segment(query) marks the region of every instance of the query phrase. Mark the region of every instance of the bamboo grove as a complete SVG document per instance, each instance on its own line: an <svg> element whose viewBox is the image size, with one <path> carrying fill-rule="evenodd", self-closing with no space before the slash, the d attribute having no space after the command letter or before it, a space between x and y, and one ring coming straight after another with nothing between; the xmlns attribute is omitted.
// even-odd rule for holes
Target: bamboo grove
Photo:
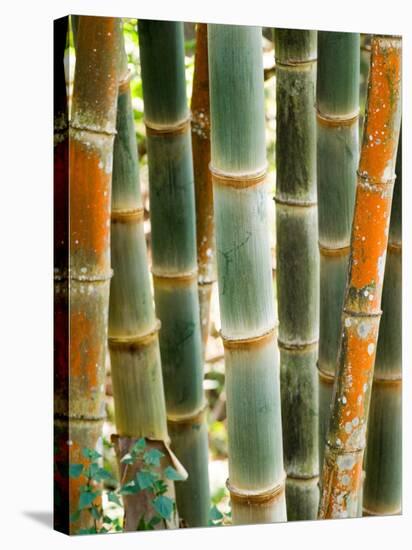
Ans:
<svg viewBox="0 0 412 550"><path fill-rule="evenodd" d="M401 38L397 36L304 30L198 23L192 34L193 72L188 72L187 28L180 22L73 16L54 21L54 293L55 297L54 456L55 528L69 534L278 522L401 513L402 254ZM227 481L221 486L226 504L212 505L215 482L212 396L210 342L219 344L224 405L219 412L227 443ZM267 139L268 100L275 106L276 140L273 157ZM269 200L275 205L276 274L273 278L272 225ZM264 42L268 43L274 70L264 71ZM121 511L116 529L106 511L110 505ZM75 59L75 71L68 70L67 58ZM269 187L269 174L275 174L276 187ZM130 56L130 35L134 41L134 62Z"/></svg>

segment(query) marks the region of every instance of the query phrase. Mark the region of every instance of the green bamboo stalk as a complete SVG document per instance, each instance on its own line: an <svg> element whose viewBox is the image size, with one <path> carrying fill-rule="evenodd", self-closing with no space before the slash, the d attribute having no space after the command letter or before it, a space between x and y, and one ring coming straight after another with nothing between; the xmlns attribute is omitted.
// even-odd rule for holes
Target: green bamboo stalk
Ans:
<svg viewBox="0 0 412 550"><path fill-rule="evenodd" d="M227 407L229 450L229 479L227 483L231 497L233 520L236 524L263 523L287 520L284 490L285 473L283 469L279 374L275 335L275 319L267 206L266 167L263 72L261 44L261 28L224 25L208 25L209 68L211 109L211 169L213 178L218 281L223 340L225 349Z"/></svg>
<svg viewBox="0 0 412 550"><path fill-rule="evenodd" d="M121 469L121 457L129 450L136 438L146 437L148 446L161 446L162 451L168 455L168 432L158 336L160 324L155 316L147 258L146 244L143 224L144 214L139 181L139 166L130 87L130 78L124 46L124 38L120 34L120 77L116 127L117 133L114 143L111 228L111 254L114 273L110 288L109 329L109 344L117 436L115 444ZM134 531L142 516L147 523L154 513L151 504L153 497L146 491L133 496L125 497L125 531ZM177 527L178 522L176 514L167 523L159 522L154 529ZM174 482L164 480L168 485L168 496L175 499Z"/></svg>
<svg viewBox="0 0 412 550"><path fill-rule="evenodd" d="M82 451L83 447L94 448L100 445L101 432L104 415L105 360L108 316L109 284L111 275L110 260L109 231L113 141L115 132L117 100L118 62L117 36L120 31L118 21L114 18L106 18L81 16L79 22L77 45L77 57L70 128L69 151L70 158L68 210L68 266L65 271L57 270L55 275L68 290L67 305L69 340L67 348L63 349L64 339L58 343L62 356L57 361L63 365L66 358L65 384L57 384L55 391L55 412L59 419L61 433L69 434L62 443L68 447L69 464L84 462ZM70 515L77 511L80 487L85 481L84 476L69 480L69 501ZM80 528L90 527L91 515L82 510L79 520L70 521L69 532L75 534ZM58 377L63 371L58 367Z"/></svg>
<svg viewBox="0 0 412 550"><path fill-rule="evenodd" d="M212 287L215 280L215 260L213 209L213 190L211 176L209 169L210 159L210 117L207 36L207 24L198 23L196 30L196 48L191 105L191 121L194 177L196 208L196 224L199 298L203 348L205 353L209 332L210 306Z"/></svg>
<svg viewBox="0 0 412 550"><path fill-rule="evenodd" d="M368 84L371 52L371 35L365 34L360 34L360 45L361 49L360 54L360 96L359 101L360 105L359 128L359 132L360 138L362 137L363 131ZM362 139L360 139L360 143L361 143Z"/></svg>
<svg viewBox="0 0 412 550"><path fill-rule="evenodd" d="M204 526L208 524L210 501L208 475L208 447L204 408L202 345L197 284L195 209L189 111L187 107L184 56L183 23L139 20L138 24L149 169L150 203L152 238L152 268L154 284L156 312L161 322L160 347L165 388L169 432L174 450L189 474L188 480L176 487L177 506L181 517L188 526Z"/></svg>
<svg viewBox="0 0 412 550"><path fill-rule="evenodd" d="M366 474L363 506L365 515L384 515L399 514L401 510L402 464L402 292L402 146L400 137L397 155L396 172L396 181L394 189L382 301L382 316L380 325L370 409L365 466Z"/></svg>
<svg viewBox="0 0 412 550"><path fill-rule="evenodd" d="M302 520L315 519L317 515L319 495L318 484L319 468L318 459L318 380L316 367L319 326L319 265L316 190L316 118L314 109L316 76L317 32L276 29L274 34L276 62L276 102L277 106L276 143L277 182L276 191L277 255L277 285L279 328L279 338L284 456L285 467L288 477L286 483L287 520Z"/></svg>
<svg viewBox="0 0 412 550"><path fill-rule="evenodd" d="M325 441L329 418L333 384L340 337L340 323L349 254L350 238L354 204L359 142L358 134L360 39L358 33L318 32L317 115L317 164L318 210L320 265L320 314L318 367L319 371L319 459L322 466Z"/></svg>

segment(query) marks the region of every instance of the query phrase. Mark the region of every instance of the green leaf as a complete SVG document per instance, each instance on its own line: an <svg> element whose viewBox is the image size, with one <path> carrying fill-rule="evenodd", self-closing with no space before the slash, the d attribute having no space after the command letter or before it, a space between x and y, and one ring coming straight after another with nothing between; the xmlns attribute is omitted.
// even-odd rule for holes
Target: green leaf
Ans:
<svg viewBox="0 0 412 550"><path fill-rule="evenodd" d="M78 478L81 474L83 470L83 465L81 464L70 464L69 469L69 476L72 478Z"/></svg>
<svg viewBox="0 0 412 550"><path fill-rule="evenodd" d="M136 485L134 481L132 481L128 483L121 487L120 492L121 495L125 495L134 494L138 493L141 489L138 485Z"/></svg>
<svg viewBox="0 0 412 550"><path fill-rule="evenodd" d="M116 492L112 491L109 491L108 494L108 498L109 502L112 502L118 505L118 506L122 506L122 504Z"/></svg>
<svg viewBox="0 0 412 550"><path fill-rule="evenodd" d="M169 466L165 468L164 473L166 478L173 481L179 481L184 480L184 476L177 471L177 470L170 466Z"/></svg>
<svg viewBox="0 0 412 550"><path fill-rule="evenodd" d="M157 513L164 519L169 520L171 516L173 509L173 501L168 497L162 495L157 497L153 500L152 505Z"/></svg>
<svg viewBox="0 0 412 550"><path fill-rule="evenodd" d="M103 523L110 524L114 523L113 522L113 519L109 516L105 515L103 517Z"/></svg>
<svg viewBox="0 0 412 550"><path fill-rule="evenodd" d="M105 468L99 467L93 476L96 481L101 481L105 480L112 479L112 476L109 471L108 472Z"/></svg>
<svg viewBox="0 0 412 550"><path fill-rule="evenodd" d="M70 520L73 522L75 522L79 520L80 516L80 510L77 510L77 511L72 514L71 513Z"/></svg>
<svg viewBox="0 0 412 550"><path fill-rule="evenodd" d="M126 464L133 464L135 460L130 453L126 453L121 459L120 462Z"/></svg>
<svg viewBox="0 0 412 550"><path fill-rule="evenodd" d="M83 528L79 530L78 534L82 535L87 534L96 534L97 532L96 528L95 527L92 527L88 528Z"/></svg>
<svg viewBox="0 0 412 550"><path fill-rule="evenodd" d="M138 454L142 452L146 447L146 443L145 438L141 438L136 442L135 442L131 450L132 453L134 454Z"/></svg>
<svg viewBox="0 0 412 550"><path fill-rule="evenodd" d="M153 527L150 527L149 523L146 523L144 519L144 515L142 515L137 526L137 531L140 531L153 530Z"/></svg>
<svg viewBox="0 0 412 550"><path fill-rule="evenodd" d="M160 466L160 459L166 455L157 449L151 449L151 450L145 453L143 458L144 462L148 465Z"/></svg>
<svg viewBox="0 0 412 550"><path fill-rule="evenodd" d="M163 480L158 480L154 482L154 490L156 494L156 496L164 494L168 489L168 487Z"/></svg>
<svg viewBox="0 0 412 550"><path fill-rule="evenodd" d="M88 492L83 492L80 494L79 503L79 510L81 510L90 506L95 499L99 494L99 492L95 492L87 491Z"/></svg>
<svg viewBox="0 0 412 550"><path fill-rule="evenodd" d="M103 533L104 534L109 532L109 530L104 527L101 527L99 531L99 533Z"/></svg>
<svg viewBox="0 0 412 550"><path fill-rule="evenodd" d="M92 506L91 509L91 514L95 520L99 520L101 516L101 514L99 510L94 506Z"/></svg>
<svg viewBox="0 0 412 550"><path fill-rule="evenodd" d="M212 507L209 514L210 520L214 521L218 521L222 520L224 516L223 515L218 509L216 506L212 506Z"/></svg>
<svg viewBox="0 0 412 550"><path fill-rule="evenodd" d="M153 487L154 482L157 480L157 475L147 471L139 471L136 476L136 480L139 486L142 490Z"/></svg>
<svg viewBox="0 0 412 550"><path fill-rule="evenodd" d="M150 525L154 528L158 523L162 521L162 519L158 516L153 516L149 522L149 526Z"/></svg>
<svg viewBox="0 0 412 550"><path fill-rule="evenodd" d="M102 455L93 449L87 448L83 448L82 451L82 453L84 457L89 459L90 460L96 460L100 458L101 458Z"/></svg>

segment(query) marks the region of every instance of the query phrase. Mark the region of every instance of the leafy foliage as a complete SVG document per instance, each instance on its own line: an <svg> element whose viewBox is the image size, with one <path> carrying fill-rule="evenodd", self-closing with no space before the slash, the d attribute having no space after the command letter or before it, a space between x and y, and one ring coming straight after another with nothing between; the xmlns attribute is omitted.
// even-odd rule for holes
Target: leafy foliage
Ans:
<svg viewBox="0 0 412 550"><path fill-rule="evenodd" d="M134 495L146 490L152 496L151 503L154 515L148 520L141 516L136 530L152 530L162 521L170 520L176 508L175 503L171 498L165 495L168 487L164 480L180 481L184 479L179 472L169 465L164 470L160 470L160 460L164 457L164 453L154 448L148 448L145 438L141 438L133 446L120 460L125 465L142 464L134 479L119 486L109 471L101 466L102 455L92 449L82 448L82 455L85 459L85 464L70 464L69 476L75 478L84 477L85 482L80 488L78 507L70 520L77 521L82 513L89 513L92 519L93 527L79 530L79 534L104 533L122 531L122 525L118 518L112 518L103 511L102 501L103 491L101 487L102 481L108 481L117 488L105 492L108 501L118 508L123 508L122 497L128 495Z"/></svg>

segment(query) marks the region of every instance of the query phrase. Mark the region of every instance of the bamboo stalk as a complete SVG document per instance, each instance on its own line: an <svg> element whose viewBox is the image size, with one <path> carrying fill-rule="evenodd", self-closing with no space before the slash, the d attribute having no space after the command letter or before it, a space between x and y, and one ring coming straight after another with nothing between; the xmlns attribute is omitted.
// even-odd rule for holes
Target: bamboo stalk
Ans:
<svg viewBox="0 0 412 550"><path fill-rule="evenodd" d="M59 420L59 413L68 418L68 357L67 353L69 342L68 303L68 277L59 275L68 272L68 218L69 164L68 113L66 86L64 67L64 54L67 40L68 22L68 17L63 17L54 21L54 394L55 398L54 409L54 528L65 533L69 532L69 477L68 473L69 457L69 449L66 443L69 439L69 427L68 422Z"/></svg>
<svg viewBox="0 0 412 550"><path fill-rule="evenodd" d="M182 23L139 20L138 24L149 168L150 204L152 236L152 268L154 284L156 311L162 325L159 337L165 390L169 432L174 450L189 474L188 480L176 486L177 505L180 516L188 526L204 526L208 524L209 513L208 446L204 414L200 414L204 407L202 346L197 283L196 237L192 155L190 133L190 121L186 96L184 66L184 40Z"/></svg>
<svg viewBox="0 0 412 550"><path fill-rule="evenodd" d="M155 317L147 258L146 242L143 225L144 214L139 181L139 166L130 87L130 78L122 33L120 36L120 76L116 126L117 134L114 142L111 227L111 254L114 273L110 287L109 328L109 343L117 435L115 443L120 469L125 467L120 460L138 438L145 437L148 447L161 444L162 453L169 454L166 412L158 336L160 324ZM134 531L143 516L147 523L154 513L151 504L154 496L143 490L137 495L124 498L125 510L124 531ZM176 514L169 522L158 522L154 529L178 527L178 519ZM165 480L169 487L168 496L175 499L174 482Z"/></svg>
<svg viewBox="0 0 412 550"><path fill-rule="evenodd" d="M114 18L81 16L79 22L76 63L69 145L70 178L69 215L69 261L68 270L55 272L60 281L68 281L69 343L66 381L69 389L59 385L56 390L55 411L60 418L61 429L69 434L64 443L69 446L69 463L79 463L84 461L81 451L83 447L95 448L100 444L101 430L104 417L104 392L109 286L111 275L109 237L112 154L116 120L118 65L117 37L119 30L118 21ZM84 476L69 480L70 514L77 510L80 485L85 483ZM70 523L70 533L76 532L80 528L89 526L89 514L83 510L78 521Z"/></svg>
<svg viewBox="0 0 412 550"><path fill-rule="evenodd" d="M319 372L319 464L323 464L323 457L340 336L340 321L345 285L345 279L349 256L350 234L353 213L359 145L358 136L360 38L358 33L318 32L317 110L317 165L318 211L320 266L320 311L318 368Z"/></svg>
<svg viewBox="0 0 412 550"><path fill-rule="evenodd" d="M400 136L396 167L396 181L394 189L382 301L383 314L380 325L370 409L370 417L367 438L367 448L365 464L366 476L364 490L364 515L386 515L399 514L401 510L402 464L402 281L402 148Z"/></svg>
<svg viewBox="0 0 412 550"><path fill-rule="evenodd" d="M285 469L287 473L286 490L287 516L289 520L316 519L319 499L318 480L319 473L318 454L318 382L316 365L319 328L319 265L316 190L316 119L314 111L316 75L317 32L282 29L276 29L274 34L276 62L276 102L277 106L276 137L277 181L276 194L277 252L277 285L279 328L279 337L284 457Z"/></svg>
<svg viewBox="0 0 412 550"><path fill-rule="evenodd" d="M210 157L210 117L207 36L207 24L198 23L196 29L196 48L191 105L191 122L196 211L196 227L198 270L198 287L203 349L205 353L209 330L211 292L215 277L215 263L213 209L213 187L209 169Z"/></svg>
<svg viewBox="0 0 412 550"><path fill-rule="evenodd" d="M231 498L233 519L234 524L262 523L286 520L281 424L279 374L276 349L275 322L267 205L263 75L260 28L223 25L208 25L208 35L211 117L211 167L214 191L214 210L216 234L217 265L222 331L225 353L229 459L229 479L227 483Z"/></svg>
<svg viewBox="0 0 412 550"><path fill-rule="evenodd" d="M342 330L327 441L322 476L322 486L319 518L354 517L357 513L370 400L380 316L380 310L390 218L395 165L400 126L401 106L401 41L399 37L375 35L372 39L371 64L364 135L358 172L358 180L351 240L351 251L342 317Z"/></svg>
<svg viewBox="0 0 412 550"><path fill-rule="evenodd" d="M369 74L371 47L370 43L371 35L367 34L360 34L360 88L359 101L360 105L359 128L359 134L362 138L366 103Z"/></svg>

